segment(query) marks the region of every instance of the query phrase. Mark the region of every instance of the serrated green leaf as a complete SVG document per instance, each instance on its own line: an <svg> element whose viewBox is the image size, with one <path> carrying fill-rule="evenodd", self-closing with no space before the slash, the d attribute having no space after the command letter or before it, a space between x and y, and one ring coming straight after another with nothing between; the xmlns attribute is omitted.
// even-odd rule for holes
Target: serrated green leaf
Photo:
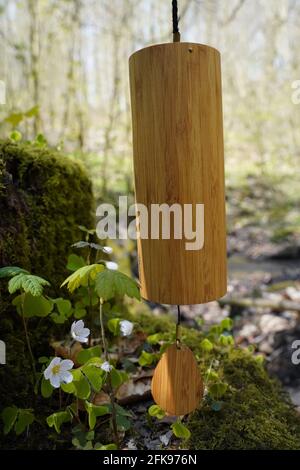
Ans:
<svg viewBox="0 0 300 470"><path fill-rule="evenodd" d="M43 291L43 286L50 285L48 281L38 276L33 275L24 273L20 273L11 278L8 284L8 289L11 294L15 293L18 290L23 289L25 293L30 293L34 296L41 296Z"/></svg>
<svg viewBox="0 0 300 470"><path fill-rule="evenodd" d="M61 287L67 285L70 292L72 292L79 287L87 285L89 279L93 280L97 274L105 269L103 265L97 264L90 265L84 266L78 269L72 274L62 283Z"/></svg>
<svg viewBox="0 0 300 470"><path fill-rule="evenodd" d="M6 266L1 268L0 269L0 278L11 277L21 273L29 274L29 272L24 269L17 266Z"/></svg>
<svg viewBox="0 0 300 470"><path fill-rule="evenodd" d="M15 405L11 407L7 407L3 410L1 415L3 423L4 423L4 427L3 431L5 435L8 434L13 427L17 417L18 413L18 409Z"/></svg>
<svg viewBox="0 0 300 470"><path fill-rule="evenodd" d="M180 422L178 421L171 425L171 428L174 434L177 438L187 439L189 438L191 434L188 428Z"/></svg>
<svg viewBox="0 0 300 470"><path fill-rule="evenodd" d="M96 279L96 283L95 288L97 293L99 297L106 301L116 296L122 296L127 295L128 297L135 298L140 300L140 294L139 289L137 285L133 280L123 273L116 270L105 269L102 273L97 274Z"/></svg>
<svg viewBox="0 0 300 470"><path fill-rule="evenodd" d="M24 278L27 275L24 273L20 273L11 278L8 284L8 290L10 294L11 294L15 293L18 290L22 288L22 285Z"/></svg>
<svg viewBox="0 0 300 470"><path fill-rule="evenodd" d="M42 278L38 276L32 275L24 275L26 276L22 283L22 287L26 293L29 292L34 296L38 296L42 295L43 290L43 286L49 286L50 284L49 282Z"/></svg>

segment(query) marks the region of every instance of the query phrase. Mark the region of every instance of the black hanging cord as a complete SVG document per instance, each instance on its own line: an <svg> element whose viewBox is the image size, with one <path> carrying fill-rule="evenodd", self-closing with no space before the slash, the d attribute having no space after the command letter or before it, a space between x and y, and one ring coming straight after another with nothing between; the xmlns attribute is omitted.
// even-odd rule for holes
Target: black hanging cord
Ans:
<svg viewBox="0 0 300 470"><path fill-rule="evenodd" d="M180 305L177 305L177 316L176 333L176 342L177 348L180 348L180 334L181 316Z"/></svg>
<svg viewBox="0 0 300 470"><path fill-rule="evenodd" d="M178 9L177 0L172 0L172 15L173 33L173 42L180 42L180 35L178 23L179 23L178 13Z"/></svg>

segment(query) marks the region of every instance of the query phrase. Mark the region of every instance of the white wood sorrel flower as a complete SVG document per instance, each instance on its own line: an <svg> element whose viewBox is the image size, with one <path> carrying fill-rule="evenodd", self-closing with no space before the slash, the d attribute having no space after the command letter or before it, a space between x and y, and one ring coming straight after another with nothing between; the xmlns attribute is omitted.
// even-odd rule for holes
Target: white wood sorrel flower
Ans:
<svg viewBox="0 0 300 470"><path fill-rule="evenodd" d="M78 321L74 321L72 324L71 329L71 334L73 338L74 339L79 342L83 343L87 343L88 341L88 337L90 334L90 329L84 327L84 323L82 319Z"/></svg>
<svg viewBox="0 0 300 470"><path fill-rule="evenodd" d="M120 323L120 329L122 336L127 336L131 335L131 334L133 330L133 323L127 320L121 320Z"/></svg>
<svg viewBox="0 0 300 470"><path fill-rule="evenodd" d="M108 363L110 362L106 361L101 365L101 369L106 372L110 372L113 368L113 366Z"/></svg>
<svg viewBox="0 0 300 470"><path fill-rule="evenodd" d="M55 388L59 388L62 383L69 383L73 381L73 376L70 371L74 364L72 360L67 359L63 360L59 357L55 357L51 362L47 368L45 369L44 374L45 379L50 380L51 385Z"/></svg>

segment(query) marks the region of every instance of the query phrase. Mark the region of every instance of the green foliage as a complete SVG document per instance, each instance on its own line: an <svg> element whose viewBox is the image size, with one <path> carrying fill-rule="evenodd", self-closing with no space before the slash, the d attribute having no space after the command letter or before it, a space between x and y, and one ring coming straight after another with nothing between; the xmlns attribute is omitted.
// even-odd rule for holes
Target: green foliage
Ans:
<svg viewBox="0 0 300 470"><path fill-rule="evenodd" d="M116 337L120 332L120 323L121 319L119 318L113 318L108 321L107 326L110 332L111 331Z"/></svg>
<svg viewBox="0 0 300 470"><path fill-rule="evenodd" d="M91 430L94 429L96 422L97 417L103 416L110 413L109 408L108 406L103 406L105 405L99 406L93 405L93 404L87 401L85 403L85 407L88 414L88 417L89 427Z"/></svg>
<svg viewBox="0 0 300 470"><path fill-rule="evenodd" d="M18 290L22 290L26 293L30 293L33 296L41 296L43 291L43 287L50 285L48 281L38 276L33 275L25 273L19 273L10 279L8 286L8 290L10 294L14 293Z"/></svg>
<svg viewBox="0 0 300 470"><path fill-rule="evenodd" d="M76 289L81 286L87 286L89 280L94 281L97 274L105 269L103 265L99 264L90 264L92 265L87 265L79 268L64 281L61 286L62 287L66 285L71 293Z"/></svg>
<svg viewBox="0 0 300 470"><path fill-rule="evenodd" d="M139 363L142 367L149 366L153 365L157 360L158 358L157 354L153 353L148 353L148 352L143 350L140 356L138 361Z"/></svg>
<svg viewBox="0 0 300 470"><path fill-rule="evenodd" d="M220 372L228 384L228 388L222 398L222 403L216 400L213 404L207 399L200 408L191 415L188 424L191 435L187 443L188 447L193 450L204 449L213 449L217 450L228 449L266 449L271 450L300 449L300 421L287 398L282 395L282 390L276 381L270 379L262 365L257 362L250 353L233 349L227 353L223 353L221 357Z"/></svg>
<svg viewBox="0 0 300 470"><path fill-rule="evenodd" d="M181 421L177 421L171 425L171 428L174 434L177 438L185 439L189 439L189 438L191 434L188 428L184 425L183 425Z"/></svg>
<svg viewBox="0 0 300 470"><path fill-rule="evenodd" d="M8 434L13 428L15 433L17 435L22 434L29 425L33 423L34 419L34 415L31 409L22 409L15 406L10 406L12 407L7 407L3 410L1 415L4 426L3 430L4 434Z"/></svg>
<svg viewBox="0 0 300 470"><path fill-rule="evenodd" d="M157 405L153 405L149 407L148 412L150 416L155 417L158 419L160 419L164 418L165 414L164 410L163 410Z"/></svg>
<svg viewBox="0 0 300 470"><path fill-rule="evenodd" d="M209 339L205 338L206 339L203 339L201 343L201 347L203 351L210 352L213 348L213 344Z"/></svg>
<svg viewBox="0 0 300 470"><path fill-rule="evenodd" d="M117 296L122 297L126 295L129 297L134 298L140 300L140 296L139 289L136 283L130 278L126 275L116 270L105 269L103 272L99 273L96 277L96 286L95 286L98 296L105 301Z"/></svg>
<svg viewBox="0 0 300 470"><path fill-rule="evenodd" d="M93 225L93 200L90 181L80 164L72 159L47 148L29 144L6 141L0 141L0 266L17 265L21 266L28 271L38 273L42 277L46 277L56 289L65 277L67 256L71 253L71 246L80 236L79 223L89 226Z"/></svg>
<svg viewBox="0 0 300 470"><path fill-rule="evenodd" d="M92 358L100 358L101 352L100 346L94 346L94 347L83 349L79 352L76 359L79 364L82 365L86 363Z"/></svg>
<svg viewBox="0 0 300 470"><path fill-rule="evenodd" d="M69 422L71 422L73 418L72 414L68 408L67 410L63 411L56 412L47 417L46 421L49 427L54 427L57 433L60 433L62 424Z"/></svg>

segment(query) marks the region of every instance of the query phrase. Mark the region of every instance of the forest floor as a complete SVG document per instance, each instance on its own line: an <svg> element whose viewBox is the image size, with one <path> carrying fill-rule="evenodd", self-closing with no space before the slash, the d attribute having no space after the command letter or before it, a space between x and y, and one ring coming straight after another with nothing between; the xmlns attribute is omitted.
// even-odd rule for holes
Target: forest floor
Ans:
<svg viewBox="0 0 300 470"><path fill-rule="evenodd" d="M256 352L264 355L269 373L280 380L300 415L300 367L292 363L291 357L293 352L292 343L296 340L300 340L300 325L299 321L300 309L300 242L298 238L275 243L263 231L256 228L246 228L228 236L228 294L220 301L215 301L202 305L182 306L183 325L199 328L199 324L205 329L229 316L235 321L233 331L236 343L242 347L254 346ZM170 429L171 417L166 417L150 429L146 411L152 402L146 400L133 405L131 409L134 417L134 426L139 436L138 441L132 438L126 443L126 448L133 449L141 446L147 449L156 449L178 445ZM154 314L159 315L170 308L161 306L152 306ZM176 308L172 311L176 320Z"/></svg>

